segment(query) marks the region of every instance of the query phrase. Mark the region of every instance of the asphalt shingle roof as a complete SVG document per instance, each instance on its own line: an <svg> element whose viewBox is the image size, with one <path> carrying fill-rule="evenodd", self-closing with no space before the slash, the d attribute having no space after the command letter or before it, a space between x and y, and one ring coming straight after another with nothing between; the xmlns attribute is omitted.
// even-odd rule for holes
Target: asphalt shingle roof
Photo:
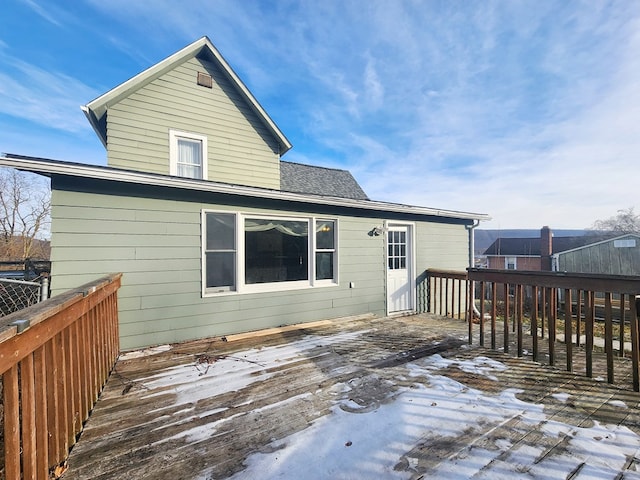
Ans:
<svg viewBox="0 0 640 480"><path fill-rule="evenodd" d="M281 177L281 190L295 193L312 194L361 200L370 200L366 194L349 171L301 164L291 162L281 161L280 167Z"/></svg>

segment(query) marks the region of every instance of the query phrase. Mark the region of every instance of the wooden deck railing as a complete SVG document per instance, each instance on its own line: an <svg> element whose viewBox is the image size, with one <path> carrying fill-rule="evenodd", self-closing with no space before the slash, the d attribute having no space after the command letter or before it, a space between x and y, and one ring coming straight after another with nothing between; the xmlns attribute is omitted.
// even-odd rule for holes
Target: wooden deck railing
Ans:
<svg viewBox="0 0 640 480"><path fill-rule="evenodd" d="M2 376L4 414L3 418L4 472L6 479L49 479L50 472L63 464L98 397L119 354L117 291L120 285L121 274L114 274L4 317L0 326L0 372Z"/></svg>
<svg viewBox="0 0 640 480"><path fill-rule="evenodd" d="M534 360L539 360L541 347L540 340L547 336L547 352L550 366L556 364L558 323L563 322L562 330L567 371L574 371L574 345L580 346L584 336L585 373L589 377L593 377L593 358L596 324L602 326L607 368L607 381L614 383L614 355L625 356L625 343L630 347L627 353L632 359L633 390L640 392L638 314L635 295L640 295L640 277L571 273L494 270L473 268L465 272L453 272L442 270L426 270L428 295L427 311L446 316L459 316L463 304L469 330L469 343L473 342L476 324L478 341L483 347L488 337L492 349L498 348L497 337L502 336L502 349L508 353L513 338L517 355L523 357L524 321L528 321L531 338L531 352ZM618 326L618 334L614 337L614 324ZM500 333L498 322L499 317L502 322ZM461 285L467 290L462 292Z"/></svg>
<svg viewBox="0 0 640 480"><path fill-rule="evenodd" d="M421 282L423 290L421 297L424 298L422 310L443 316L462 319L464 318L468 309L468 299L467 294L468 290L467 271L459 271L436 269L429 269L425 272L426 282Z"/></svg>

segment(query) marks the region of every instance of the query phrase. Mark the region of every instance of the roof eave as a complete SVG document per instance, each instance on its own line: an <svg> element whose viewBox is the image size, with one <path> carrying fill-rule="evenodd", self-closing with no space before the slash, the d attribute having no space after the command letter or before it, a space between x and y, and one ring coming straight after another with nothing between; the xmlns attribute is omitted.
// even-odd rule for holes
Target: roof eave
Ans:
<svg viewBox="0 0 640 480"><path fill-rule="evenodd" d="M256 187L251 187L149 173L138 172L108 167L87 165L46 159L38 159L9 154L0 157L0 165L20 169L47 176L54 175L62 175L103 180L118 181L126 183L151 185L188 190L294 202L377 211L409 214L466 220L481 221L490 220L490 216L483 214L383 202L287 192Z"/></svg>
<svg viewBox="0 0 640 480"><path fill-rule="evenodd" d="M80 106L81 109L87 118L90 124L94 130L104 147L107 148L107 140L105 136L105 132L101 129L98 120L93 111L86 106Z"/></svg>

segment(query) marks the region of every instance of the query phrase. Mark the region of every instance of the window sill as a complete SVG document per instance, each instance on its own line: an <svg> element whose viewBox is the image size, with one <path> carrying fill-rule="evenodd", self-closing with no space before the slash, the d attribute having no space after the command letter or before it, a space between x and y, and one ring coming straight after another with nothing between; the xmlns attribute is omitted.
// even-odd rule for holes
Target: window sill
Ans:
<svg viewBox="0 0 640 480"><path fill-rule="evenodd" d="M281 292L316 289L322 288L335 287L339 286L340 283L324 280L313 285L311 285L307 282L284 282L280 284L275 283L265 284L244 285L241 289L237 290L214 291L214 289L205 290L202 295L202 298L206 298L239 295L246 295L266 293Z"/></svg>

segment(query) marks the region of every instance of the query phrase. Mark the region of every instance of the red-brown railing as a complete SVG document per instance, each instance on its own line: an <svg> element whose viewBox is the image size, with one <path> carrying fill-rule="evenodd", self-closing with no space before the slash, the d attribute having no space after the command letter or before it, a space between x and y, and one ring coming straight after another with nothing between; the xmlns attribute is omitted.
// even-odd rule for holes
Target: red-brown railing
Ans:
<svg viewBox="0 0 640 480"><path fill-rule="evenodd" d="M4 473L6 479L49 479L50 472L63 464L98 397L119 354L117 291L120 285L121 274L114 274L4 317L0 326L0 372L2 376L4 416L3 420L4 460Z"/></svg>
<svg viewBox="0 0 640 480"><path fill-rule="evenodd" d="M619 356L625 356L625 337L629 341L634 391L640 391L640 375L639 368L640 354L638 314L636 295L640 294L640 277L573 273L494 270L473 268L465 272L451 272L444 270L427 270L427 311L446 316L459 316L463 304L468 326L470 344L474 337L474 325L478 326L477 338L482 347L489 336L491 348L497 349L497 336L502 334L502 350L509 352L511 336L515 334L517 356L523 356L524 348L523 320L526 318L530 325L532 357L538 361L541 347L539 341L547 335L547 352L550 366L556 364L557 320L564 320L563 334L567 371L573 371L574 354L573 345L581 345L581 336L584 335L585 372L588 377L593 377L594 328L596 324L603 326L604 350L606 357L608 383L614 382L614 357L616 348ZM466 292L454 287L456 281L466 286ZM613 324L618 324L619 334L614 338ZM497 322L500 316L502 321L501 332ZM499 304L502 311L496 311Z"/></svg>
<svg viewBox="0 0 640 480"><path fill-rule="evenodd" d="M421 310L442 316L461 319L466 318L469 302L467 294L468 290L468 280L466 271L458 271L438 269L428 269L425 273L426 281L420 282L422 290L418 295L420 297L423 306Z"/></svg>

